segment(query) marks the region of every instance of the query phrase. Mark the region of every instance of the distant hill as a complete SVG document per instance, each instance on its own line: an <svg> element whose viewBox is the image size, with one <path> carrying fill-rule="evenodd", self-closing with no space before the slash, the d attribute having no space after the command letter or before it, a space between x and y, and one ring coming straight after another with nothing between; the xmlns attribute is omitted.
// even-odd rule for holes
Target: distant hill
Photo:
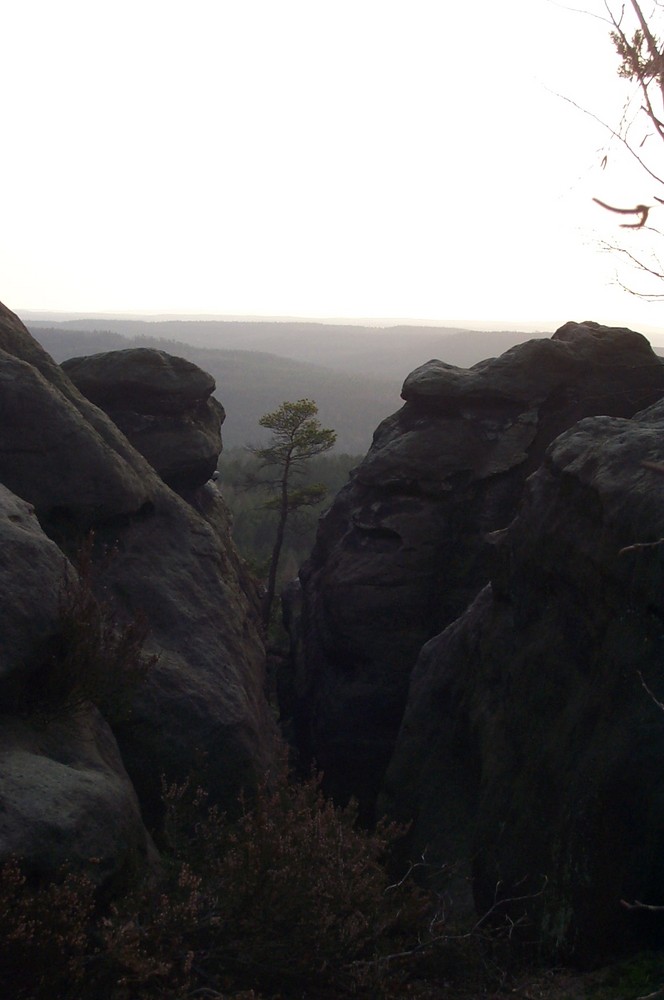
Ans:
<svg viewBox="0 0 664 1000"><path fill-rule="evenodd" d="M126 338L117 333L98 333L33 327L32 333L57 363L72 357L131 347L150 347L187 358L214 376L217 386L216 395L225 407L227 416L223 426L224 446L231 447L261 442L267 434L258 425L259 417L285 401L307 397L316 400L322 424L337 431L337 451L363 455L368 450L373 432L382 419L400 407L401 381L355 376L263 352L253 351L205 349L174 341L145 337Z"/></svg>
<svg viewBox="0 0 664 1000"><path fill-rule="evenodd" d="M338 432L337 450L355 454L366 453L378 423L401 406L400 389L410 371L434 357L465 368L538 334L474 331L446 328L402 326L382 328L316 323L164 320L152 321L89 318L69 320L65 323L29 322L30 331L58 363L71 357L136 346L148 346L187 358L212 374L217 384L216 394L228 413L222 435L227 448L261 441L265 435L258 426L258 418L284 401L307 397L317 401L321 422Z"/></svg>
<svg viewBox="0 0 664 1000"><path fill-rule="evenodd" d="M63 323L28 322L32 333L43 327L118 334L130 338L148 336L190 344L194 347L265 352L351 373L392 379L401 384L410 371L433 357L467 368L477 361L500 354L510 347L531 338L550 334L509 331L492 332L463 330L457 327L412 326L405 325L384 327L287 321L153 320L94 318L71 319Z"/></svg>

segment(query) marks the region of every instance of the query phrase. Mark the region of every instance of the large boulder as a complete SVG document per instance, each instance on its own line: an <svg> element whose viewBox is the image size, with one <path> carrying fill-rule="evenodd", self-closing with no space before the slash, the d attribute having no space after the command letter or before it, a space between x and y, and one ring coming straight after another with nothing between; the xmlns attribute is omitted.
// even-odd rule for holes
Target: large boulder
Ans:
<svg viewBox="0 0 664 1000"><path fill-rule="evenodd" d="M120 432L96 409L94 425L88 419L87 402L69 398L34 366L0 348L0 479L10 490L34 504L43 525L48 525L51 533L70 532L74 525L82 532L99 523L136 515L139 511L149 509L153 501L149 481L135 462L127 461L129 449L123 438L124 454L113 446L121 437ZM108 424L104 436L100 432L102 419Z"/></svg>
<svg viewBox="0 0 664 1000"><path fill-rule="evenodd" d="M0 480L21 497L23 480L30 481L29 492L37 490L41 475L51 488L59 491L54 502L45 491L40 503L40 522L47 516L53 521L57 520L60 497L65 511L73 511L79 523L90 517L97 521L105 516L103 489L107 485L117 493L109 505L131 513L149 502L149 486L141 483L141 473L135 467L135 451L113 423L77 390L61 369L28 332L18 317L0 302L0 356L3 365L0 374ZM114 465L113 473L97 486L96 467L101 464L100 448L107 444L106 460ZM54 390L54 400L65 401L62 414L49 404L48 398ZM76 472L86 466L89 475L80 477L77 491ZM26 444L22 451L16 451L16 435ZM79 424L80 417L88 425L87 440ZM33 371L14 364L17 360L28 365ZM49 425L48 418L59 421L55 428ZM57 479L65 480L61 487Z"/></svg>
<svg viewBox="0 0 664 1000"><path fill-rule="evenodd" d="M221 449L220 428L225 416L223 408L212 396L215 386L214 379L191 362L155 349L135 348L70 359L62 363L62 368L82 394L104 410L136 449L143 454L167 484L178 491L200 487L213 475Z"/></svg>
<svg viewBox="0 0 664 1000"><path fill-rule="evenodd" d="M91 705L68 704L66 698L44 703L39 687L62 639L62 594L77 576L59 548L45 536L30 505L0 485L0 603L3 609L0 636L0 863L17 855L31 876L53 876L64 864L85 872L99 886L130 877L156 854L141 818L138 801L109 726Z"/></svg>
<svg viewBox="0 0 664 1000"><path fill-rule="evenodd" d="M553 949L589 961L632 947L662 943L662 915L642 908L626 909L620 901L664 904L662 849L664 834L664 503L664 401L627 420L603 416L582 420L549 447L540 470L529 479L518 514L509 528L495 536L491 582L459 619L426 645L413 672L405 715L380 802L393 815L413 820L411 848L441 866L460 863L480 913L488 912L499 898L513 900L498 909L514 920L527 916L529 934ZM464 883L457 878L452 893L464 905Z"/></svg>
<svg viewBox="0 0 664 1000"><path fill-rule="evenodd" d="M367 804L372 801L392 751L404 709L410 673L423 644L461 614L489 579L490 546L486 535L511 523L526 479L538 466L550 441L581 418L595 413L627 417L664 395L664 366L640 333L590 324L568 323L550 339L531 340L465 371L433 360L412 373L403 384L404 407L378 426L370 451L321 522L312 556L301 572L302 604L290 684L296 739L303 757L314 757L325 774L328 788L342 798L354 793Z"/></svg>
<svg viewBox="0 0 664 1000"><path fill-rule="evenodd" d="M33 877L52 878L64 867L83 872L99 887L113 891L130 884L145 867L156 863L157 853L143 823L137 796L123 765L118 746L108 725L94 709L89 707L48 720L11 716L0 716L0 864L11 858L19 858L24 871Z"/></svg>
<svg viewBox="0 0 664 1000"><path fill-rule="evenodd" d="M86 400L10 312L0 306L0 481L32 506L45 533L70 555L74 553L89 530L94 530L93 559L100 569L95 585L114 604L120 623L143 614L150 629L145 651L159 657L144 688L137 693L129 721L113 728L148 821L156 821L160 810L160 776L181 780L193 773L224 806L232 805L242 787L251 787L276 761L275 725L265 697L265 658L259 616L229 537L198 510L194 489L189 503L172 491L102 410Z"/></svg>

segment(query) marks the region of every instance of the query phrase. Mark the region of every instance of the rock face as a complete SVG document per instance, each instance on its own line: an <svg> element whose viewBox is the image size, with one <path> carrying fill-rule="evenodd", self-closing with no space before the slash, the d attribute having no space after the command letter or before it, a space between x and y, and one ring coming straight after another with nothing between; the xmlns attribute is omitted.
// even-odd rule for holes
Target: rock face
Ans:
<svg viewBox="0 0 664 1000"><path fill-rule="evenodd" d="M165 482L175 490L194 489L204 484L214 473L221 448L220 428L225 416L222 406L211 395L215 388L214 379L191 362L155 349L137 348L110 352L64 361L62 368L82 394L105 411L130 442L151 464Z"/></svg>
<svg viewBox="0 0 664 1000"><path fill-rule="evenodd" d="M511 523L527 477L540 465L548 444L582 417L595 414L628 417L664 395L664 367L641 335L628 330L569 323L549 339L530 341L464 371L434 360L416 370L404 381L404 407L378 427L369 453L322 520L313 554L301 572L302 612L297 624L295 664L290 682L296 738L304 757L314 757L325 773L329 788L342 798L354 794L371 803L392 752L405 705L410 673L423 644L463 613L489 579L492 547L486 537Z"/></svg>
<svg viewBox="0 0 664 1000"><path fill-rule="evenodd" d="M35 875L51 875L67 862L83 869L99 885L129 876L156 853L142 821L137 797L125 770L112 732L96 710L81 706L74 712L62 710L46 718L17 704L16 693L21 681L31 686L40 681L34 679L59 634L59 596L66 577L74 577L74 571L58 547L44 535L31 506L0 485L0 604L2 608L2 627L0 631L0 864L11 856L21 856L24 869Z"/></svg>
<svg viewBox="0 0 664 1000"><path fill-rule="evenodd" d="M40 653L35 635L46 645L58 633L58 596L69 565L59 548L44 535L30 505L17 497L0 484L0 606L2 610L2 627L0 631L0 705L3 686L10 686L15 677L29 671L33 661L37 663Z"/></svg>
<svg viewBox="0 0 664 1000"><path fill-rule="evenodd" d="M408 703L381 804L397 816L414 818L412 849L444 864L460 859L472 881L478 912L486 912L497 897L533 897L505 907L514 919L525 912L546 945L589 961L635 945L662 944L662 916L621 907L621 899L660 905L664 899L664 713L655 700L664 701L664 401L627 420L601 416L581 421L551 444L540 470L529 479L516 520L496 538L491 582L459 619L424 647L412 677ZM458 880L453 890L463 898L463 884Z"/></svg>
<svg viewBox="0 0 664 1000"><path fill-rule="evenodd" d="M65 533L77 525L82 532L96 524L134 515L141 510L148 510L153 501L149 481L145 480L126 440L103 414L77 394L72 385L67 387L73 395L66 395L56 383L64 377L58 370L55 380L49 377L48 364L44 363L46 375L20 357L0 348L0 480L13 492L34 504L42 524L47 523L54 533L60 526ZM0 312L0 346L3 318Z"/></svg>
<svg viewBox="0 0 664 1000"><path fill-rule="evenodd" d="M71 717L41 722L3 715L0 727L0 864L11 857L20 857L24 872L47 879L66 865L82 870L98 885L112 891L156 859L156 851L143 824L136 794L124 768L118 748L110 729L98 713L88 708Z"/></svg>
<svg viewBox="0 0 664 1000"><path fill-rule="evenodd" d="M225 505L211 486L194 486L208 471L198 462L199 472L184 477L188 503L170 489L103 411L85 398L26 331L16 316L0 305L0 482L33 508L43 531L64 552L72 556L91 528L95 534L94 558L105 564L97 585L115 603L119 621L144 614L150 629L146 650L159 658L144 688L137 694L129 722L114 727L124 764L138 793L144 815L150 823L159 818L161 774L176 781L193 772L219 802L231 807L239 790L264 774L275 761L275 729L264 694L264 651L254 593L249 588L228 535ZM15 634L9 651L1 651L8 665L30 654L30 639ZM45 601L32 640L46 637L52 625L53 599ZM187 370L186 380L203 396L210 384L207 376ZM181 367L160 357L159 368L166 384ZM22 627L19 607L12 613L16 634ZM25 506L16 500L20 517L27 517ZM31 543L29 530L23 540L27 551ZM9 516L14 533L22 526ZM0 585L5 585L0 562Z"/></svg>

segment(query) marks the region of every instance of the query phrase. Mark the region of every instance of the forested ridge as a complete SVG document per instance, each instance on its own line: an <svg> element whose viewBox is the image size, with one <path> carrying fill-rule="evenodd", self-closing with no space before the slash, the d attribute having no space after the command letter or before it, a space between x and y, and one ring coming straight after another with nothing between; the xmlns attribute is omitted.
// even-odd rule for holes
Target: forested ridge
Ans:
<svg viewBox="0 0 664 1000"><path fill-rule="evenodd" d="M72 357L135 347L148 347L185 357L215 377L216 395L228 413L223 429L224 445L231 448L262 441L258 418L287 399L315 398L322 423L337 430L336 451L359 454L367 451L377 424L401 405L400 390L406 374L433 358L465 368L542 333L472 331L453 328L398 326L380 328L367 326L296 322L253 322L174 320L152 321L84 318L50 323L35 321L29 325L31 332L58 363Z"/></svg>
<svg viewBox="0 0 664 1000"><path fill-rule="evenodd" d="M400 405L401 379L375 378L361 372L355 375L273 354L251 350L203 348L180 342L141 335L130 339L111 331L81 331L53 328L38 328L31 332L58 364L71 357L138 347L147 347L184 357L212 375L216 383L215 395L223 405L227 415L222 429L224 445L231 448L259 442L265 437L258 424L260 416L288 399L306 397L315 399L323 422L337 431L337 450L358 453L368 450L373 431L379 422Z"/></svg>

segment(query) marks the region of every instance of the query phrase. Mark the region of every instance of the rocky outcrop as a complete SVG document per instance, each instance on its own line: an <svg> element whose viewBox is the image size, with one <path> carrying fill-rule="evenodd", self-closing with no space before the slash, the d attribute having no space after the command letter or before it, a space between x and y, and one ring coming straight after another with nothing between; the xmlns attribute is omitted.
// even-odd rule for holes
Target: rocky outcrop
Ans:
<svg viewBox="0 0 664 1000"><path fill-rule="evenodd" d="M61 633L60 600L66 580L76 576L60 549L43 534L32 507L0 485L0 604L3 608L0 635L0 864L11 856L20 856L24 870L35 876L52 874L66 863L82 870L99 886L116 883L151 861L155 852L142 820L136 795L109 727L93 707L78 705L74 711L55 704L49 713L32 710L17 697L21 689L39 687L41 673L51 660Z"/></svg>
<svg viewBox="0 0 664 1000"><path fill-rule="evenodd" d="M64 361L62 367L73 383L86 397L105 411L130 442L150 463L168 485L177 490L194 489L204 484L213 475L221 448L220 428L225 416L223 408L212 396L215 386L214 379L191 362L155 349L137 348L115 351Z"/></svg>
<svg viewBox="0 0 664 1000"><path fill-rule="evenodd" d="M297 625L296 657L290 681L297 743L305 757L314 757L325 773L329 788L342 798L354 794L371 803L392 752L403 713L411 670L424 643L463 613L489 579L492 547L486 536L511 523L527 477L539 466L549 443L578 420L593 413L627 417L664 395L664 367L641 335L628 330L569 323L549 339L530 341L464 371L434 360L416 370L404 381L404 407L379 426L369 453L322 520L313 554L301 572L302 613Z"/></svg>
<svg viewBox="0 0 664 1000"><path fill-rule="evenodd" d="M41 644L46 647L57 634L59 627L59 595L66 574L71 568L59 548L44 535L30 505L17 497L0 484L0 606L2 610L2 626L0 630L0 711L2 707L2 689L11 687L15 678L30 672L31 666L39 662L41 655ZM39 643L34 642L37 635Z"/></svg>
<svg viewBox="0 0 664 1000"><path fill-rule="evenodd" d="M128 440L146 459L164 481L190 504L215 532L224 564L223 577L237 581L240 589L248 600L252 617L260 617L260 587L239 556L231 537L231 515L222 494L211 482L222 447L221 427L225 419L224 407L211 395L215 388L214 378L191 362L155 349L138 348L120 350L66 360L61 366L78 389L91 401L103 409Z"/></svg>
<svg viewBox="0 0 664 1000"><path fill-rule="evenodd" d="M464 862L479 913L488 911L497 897L523 899L505 906L513 919L527 915L532 933L550 947L590 961L636 945L662 943L662 915L622 907L621 900L663 904L662 839L664 831L664 683L664 401L627 420L602 416L581 421L550 445L540 470L529 479L516 520L495 538L491 582L459 619L424 647L412 677L406 711L381 802L394 815L414 819L412 849L438 863ZM456 880L453 893L463 901L463 882Z"/></svg>
<svg viewBox="0 0 664 1000"><path fill-rule="evenodd" d="M41 522L52 533L69 532L76 527L82 533L94 525L135 515L150 508L153 502L149 476L145 479L125 439L103 414L80 397L65 395L58 385L34 366L0 348L0 404L3 410L0 425L0 479L8 489L35 505Z"/></svg>
<svg viewBox="0 0 664 1000"><path fill-rule="evenodd" d="M48 879L64 867L82 871L99 887L111 892L130 882L148 865L156 865L157 853L143 823L136 794L123 765L117 744L109 727L93 708L81 709L74 714L46 721L10 716L0 716L0 864L11 857L20 857L23 871L30 875Z"/></svg>
<svg viewBox="0 0 664 1000"><path fill-rule="evenodd" d="M65 552L72 556L89 530L94 529L94 559L105 566L96 584L116 606L119 622L144 614L150 629L145 651L158 657L144 688L137 693L128 722L113 726L125 763L149 823L159 818L160 776L178 780L193 772L218 802L232 806L241 787L250 786L273 765L275 757L275 729L264 693L264 650L254 598L238 570L239 560L227 535L224 504L198 494L208 488L190 489L187 502L171 490L104 412L85 398L42 350L12 313L0 306L0 482L33 507L43 531ZM43 626L48 631L51 605L46 601ZM205 517L199 508L205 499Z"/></svg>

